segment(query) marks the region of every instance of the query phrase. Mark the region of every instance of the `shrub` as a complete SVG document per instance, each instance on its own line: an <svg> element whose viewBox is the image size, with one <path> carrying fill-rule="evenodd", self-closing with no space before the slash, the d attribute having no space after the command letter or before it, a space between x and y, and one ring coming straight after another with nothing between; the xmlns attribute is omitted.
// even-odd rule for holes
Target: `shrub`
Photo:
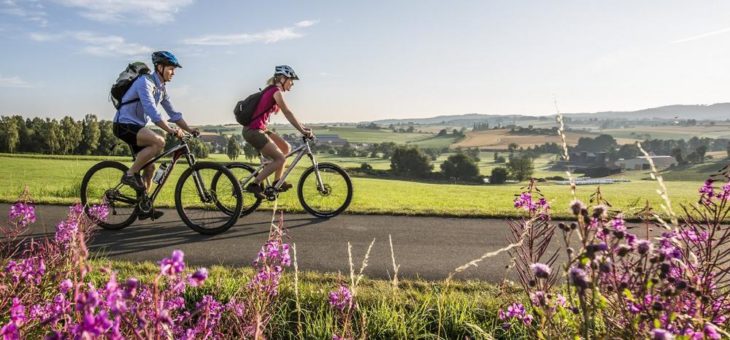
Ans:
<svg viewBox="0 0 730 340"><path fill-rule="evenodd" d="M508 173L506 168L501 167L497 167L492 169L490 179L490 183L493 184L502 184L506 182Z"/></svg>

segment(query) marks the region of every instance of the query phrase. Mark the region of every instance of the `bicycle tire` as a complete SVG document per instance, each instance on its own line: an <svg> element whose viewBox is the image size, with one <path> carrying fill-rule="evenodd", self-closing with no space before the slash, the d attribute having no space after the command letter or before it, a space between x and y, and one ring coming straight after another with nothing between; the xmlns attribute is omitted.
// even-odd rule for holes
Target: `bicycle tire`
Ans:
<svg viewBox="0 0 730 340"><path fill-rule="evenodd" d="M233 162L223 165L232 172L239 182L242 192L243 202L241 213L239 217L242 217L250 214L256 210L260 205L263 200L252 193L246 191L244 183L240 182L241 179L248 177L255 172L256 169L244 163L238 162ZM215 189L221 174L220 172L213 177L211 188ZM222 205L219 205L219 209L229 214L234 214L231 210ZM245 175L240 175L236 172L243 172ZM251 204L247 206L247 202L251 202Z"/></svg>
<svg viewBox="0 0 730 340"><path fill-rule="evenodd" d="M330 218L336 216L345 211L351 202L353 194L353 188L351 180L348 174L341 168L335 164L329 163L322 163L318 164L319 173L330 173L341 178L345 185L346 191L344 198L341 203L335 203L340 205L330 210L325 210L315 206L314 201L307 202L304 191L306 185L310 185L314 184L316 192L322 197L330 196L333 193L322 193L317 186L317 180L315 175L314 183L307 183L307 179L314 174L315 167L313 166L305 170L301 176L298 186L298 195L300 203L305 210L312 215L321 218ZM324 183L325 186L331 185ZM326 182L324 178L322 182ZM332 190L331 186L329 189Z"/></svg>
<svg viewBox="0 0 730 340"><path fill-rule="evenodd" d="M213 235L226 231L235 224L242 209L242 196L240 186L233 174L220 163L206 162L199 162L185 170L179 178L175 191L175 205L180 217L186 225L200 234ZM193 174L197 174L201 181L207 194L212 197L212 203L202 200L198 193ZM224 194L221 196L227 199L226 203L233 214L227 214L219 209L220 202L218 191ZM213 190L208 177L212 178L219 173L217 192ZM195 203L201 206L192 206L183 201L184 190L187 194L186 199L189 195L192 201L199 200ZM204 222L211 219L219 220L220 225L214 226L209 226ZM198 219L193 217L193 213L206 214L204 218ZM221 181L227 179L227 186L223 189ZM194 191L185 188L190 182ZM217 217L208 217L207 213L213 214ZM210 170L210 174L205 170ZM203 171L207 172L204 176Z"/></svg>
<svg viewBox="0 0 730 340"><path fill-rule="evenodd" d="M121 219L118 223L110 222L112 216L117 216L117 211L116 202L122 202L111 197L112 201L108 202L111 196L122 195L119 191L115 193L111 192L119 183L121 176L128 171L127 165L114 161L103 161L96 164L89 169L84 176L81 183L80 194L81 204L83 205L85 214L100 227L109 230L119 230L132 224L137 218L139 211L138 205L140 193L129 187L123 186L127 192L134 192L134 204L125 208L132 209L128 217ZM114 169L118 170L118 177L114 178L116 171L112 172L111 176L107 182L115 187L101 188L104 192L104 196L100 198L100 202L93 202L98 195L98 191L90 196L90 190L100 190L97 188L89 188L90 183L96 174L105 169ZM98 204L104 201L105 198L109 207L109 216L106 221L99 221L89 213L90 204ZM126 203L131 205L131 201Z"/></svg>

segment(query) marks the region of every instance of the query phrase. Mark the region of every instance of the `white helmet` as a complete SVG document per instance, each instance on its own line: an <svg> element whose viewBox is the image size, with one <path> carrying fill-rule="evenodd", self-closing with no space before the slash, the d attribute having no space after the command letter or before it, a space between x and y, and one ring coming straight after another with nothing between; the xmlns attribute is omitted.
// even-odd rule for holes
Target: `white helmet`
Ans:
<svg viewBox="0 0 730 340"><path fill-rule="evenodd" d="M299 78L291 67L287 65L280 65L275 67L275 71L274 75L283 75L288 78L294 79L295 80L299 80Z"/></svg>

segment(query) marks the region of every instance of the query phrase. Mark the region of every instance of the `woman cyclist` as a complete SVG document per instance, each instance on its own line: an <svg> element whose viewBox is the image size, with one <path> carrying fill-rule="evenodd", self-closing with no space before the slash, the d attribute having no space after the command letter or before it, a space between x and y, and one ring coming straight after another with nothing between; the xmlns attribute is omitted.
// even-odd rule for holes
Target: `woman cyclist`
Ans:
<svg viewBox="0 0 730 340"><path fill-rule="evenodd" d="M260 198L264 198L262 183L271 173L275 173L275 186L283 174L287 155L291 149L290 145L279 135L267 129L268 122L272 113L277 113L280 109L288 121L303 135L311 138L313 134L311 129L305 128L296 118L285 102L282 93L291 90L295 80L300 80L293 69L287 65L275 66L274 75L267 82L268 86L264 89L256 109L253 113L251 122L243 128L243 138L262 154L271 160L245 189ZM286 191L293 186L284 181L280 187L279 191Z"/></svg>

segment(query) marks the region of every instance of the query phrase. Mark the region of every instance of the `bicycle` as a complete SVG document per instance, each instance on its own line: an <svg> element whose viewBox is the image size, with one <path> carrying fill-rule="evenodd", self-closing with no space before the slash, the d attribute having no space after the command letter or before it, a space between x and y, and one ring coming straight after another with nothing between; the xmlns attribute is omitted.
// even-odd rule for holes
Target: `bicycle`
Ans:
<svg viewBox="0 0 730 340"><path fill-rule="evenodd" d="M318 163L309 144L309 138L302 136L303 143L287 154L286 158L296 156L283 175L279 182L272 186L267 177L265 184L264 194L269 202L277 199L280 192L280 187L304 155L308 156L312 162L312 166L308 168L302 173L297 188L298 197L301 205L311 215L321 218L331 218L343 212L351 203L353 192L352 182L348 174L342 168L332 163ZM267 163L264 157L260 154L261 165L256 168L240 162L227 163L225 167L236 174L241 188L245 188L247 184L257 176ZM240 215L242 217L251 213L261 204L262 199L243 189L244 205ZM222 211L232 215L236 213L219 206ZM215 189L218 175L213 178L212 185Z"/></svg>
<svg viewBox="0 0 730 340"><path fill-rule="evenodd" d="M157 184L150 196L144 191L137 191L131 187L121 183L121 177L129 168L118 161L102 161L89 169L82 180L80 196L87 215L93 218L88 210L92 205L105 204L109 207L109 215L105 221L95 220L102 229L119 230L132 224L141 213L154 215L154 203L164 185L171 174L177 161L184 156L189 166L180 176L175 189L174 196L176 209L180 217L187 226L201 234L212 235L225 231L235 224L237 219L230 216L231 211L240 213L243 206L243 200L241 188L232 172L219 163L209 162L196 162L187 142L195 136L187 134L180 142L145 164L143 168L169 155L173 156L168 167L164 162L156 171L152 181ZM210 184L213 177L217 178L215 189ZM220 207L224 207L227 212L221 212Z"/></svg>

